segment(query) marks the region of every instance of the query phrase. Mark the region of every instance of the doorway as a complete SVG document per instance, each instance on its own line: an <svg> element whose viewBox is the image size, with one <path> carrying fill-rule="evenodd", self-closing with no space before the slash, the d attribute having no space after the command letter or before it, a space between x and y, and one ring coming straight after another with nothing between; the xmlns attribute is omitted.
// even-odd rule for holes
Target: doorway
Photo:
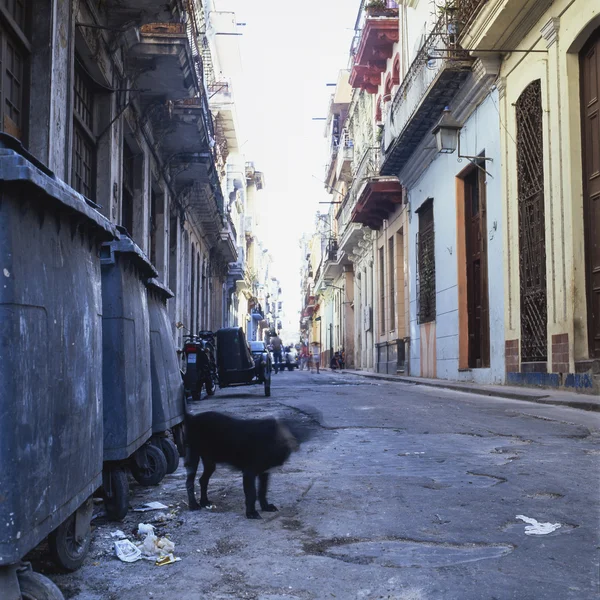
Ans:
<svg viewBox="0 0 600 600"><path fill-rule="evenodd" d="M600 188L600 27L592 35L580 53L581 98L582 118L583 198L587 305L589 358L600 358Z"/></svg>
<svg viewBox="0 0 600 600"><path fill-rule="evenodd" d="M464 177L466 274L467 291L468 339L468 368L481 368L490 366L489 300L488 287L487 250L487 231L485 185L485 173L479 168L474 168Z"/></svg>

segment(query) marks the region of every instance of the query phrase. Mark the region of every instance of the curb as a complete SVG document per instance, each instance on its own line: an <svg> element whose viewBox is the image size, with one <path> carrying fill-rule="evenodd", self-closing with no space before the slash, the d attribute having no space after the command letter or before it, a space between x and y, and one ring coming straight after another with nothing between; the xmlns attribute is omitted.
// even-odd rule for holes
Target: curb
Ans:
<svg viewBox="0 0 600 600"><path fill-rule="evenodd" d="M566 406L572 408L594 412L600 412L600 402L594 402L576 399L571 400L565 399L554 399L551 394L541 394L537 395L524 393L504 389L500 386L496 389L479 388L473 385L469 386L441 380L439 382L425 381L419 381L412 378L400 376L385 375L367 372L364 373L355 371L342 371L347 374L368 379L374 379L393 382L399 382L422 386L446 389L460 392L525 401L556 406Z"/></svg>

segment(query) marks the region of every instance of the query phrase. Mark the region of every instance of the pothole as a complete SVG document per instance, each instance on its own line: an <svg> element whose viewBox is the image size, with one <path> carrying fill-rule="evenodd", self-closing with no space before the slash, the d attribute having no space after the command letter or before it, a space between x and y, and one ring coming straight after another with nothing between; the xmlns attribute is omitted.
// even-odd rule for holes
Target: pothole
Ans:
<svg viewBox="0 0 600 600"><path fill-rule="evenodd" d="M474 482L469 481L469 483L475 483L477 487L489 487L501 484L506 482L508 480L506 478L482 473L468 472L466 473L471 476L478 478Z"/></svg>
<svg viewBox="0 0 600 600"><path fill-rule="evenodd" d="M564 495L560 493L554 492L549 492L543 491L527 495L526 497L532 499L558 499L564 497Z"/></svg>
<svg viewBox="0 0 600 600"><path fill-rule="evenodd" d="M353 541L341 544L339 540L322 543L323 548L320 554L351 563L360 564L374 564L386 567L427 567L432 568L445 567L484 560L499 558L513 552L514 546L507 544L454 544L409 540Z"/></svg>

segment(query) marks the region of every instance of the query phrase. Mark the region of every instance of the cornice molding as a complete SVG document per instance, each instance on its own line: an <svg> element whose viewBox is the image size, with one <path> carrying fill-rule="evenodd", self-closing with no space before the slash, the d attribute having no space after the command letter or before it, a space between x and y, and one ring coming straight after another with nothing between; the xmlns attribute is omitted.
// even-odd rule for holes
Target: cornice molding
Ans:
<svg viewBox="0 0 600 600"><path fill-rule="evenodd" d="M542 37L546 40L546 44L548 48L558 41L558 34L560 26L560 18L551 18L540 30Z"/></svg>

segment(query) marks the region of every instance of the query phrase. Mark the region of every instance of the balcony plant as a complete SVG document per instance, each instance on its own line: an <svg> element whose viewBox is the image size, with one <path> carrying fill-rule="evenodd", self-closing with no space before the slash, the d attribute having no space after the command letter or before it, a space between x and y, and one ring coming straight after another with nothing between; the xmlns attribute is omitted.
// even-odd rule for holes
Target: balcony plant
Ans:
<svg viewBox="0 0 600 600"><path fill-rule="evenodd" d="M398 9L396 8L388 7L387 3L383 0L371 0L365 5L364 10L368 16L393 16L397 14Z"/></svg>

